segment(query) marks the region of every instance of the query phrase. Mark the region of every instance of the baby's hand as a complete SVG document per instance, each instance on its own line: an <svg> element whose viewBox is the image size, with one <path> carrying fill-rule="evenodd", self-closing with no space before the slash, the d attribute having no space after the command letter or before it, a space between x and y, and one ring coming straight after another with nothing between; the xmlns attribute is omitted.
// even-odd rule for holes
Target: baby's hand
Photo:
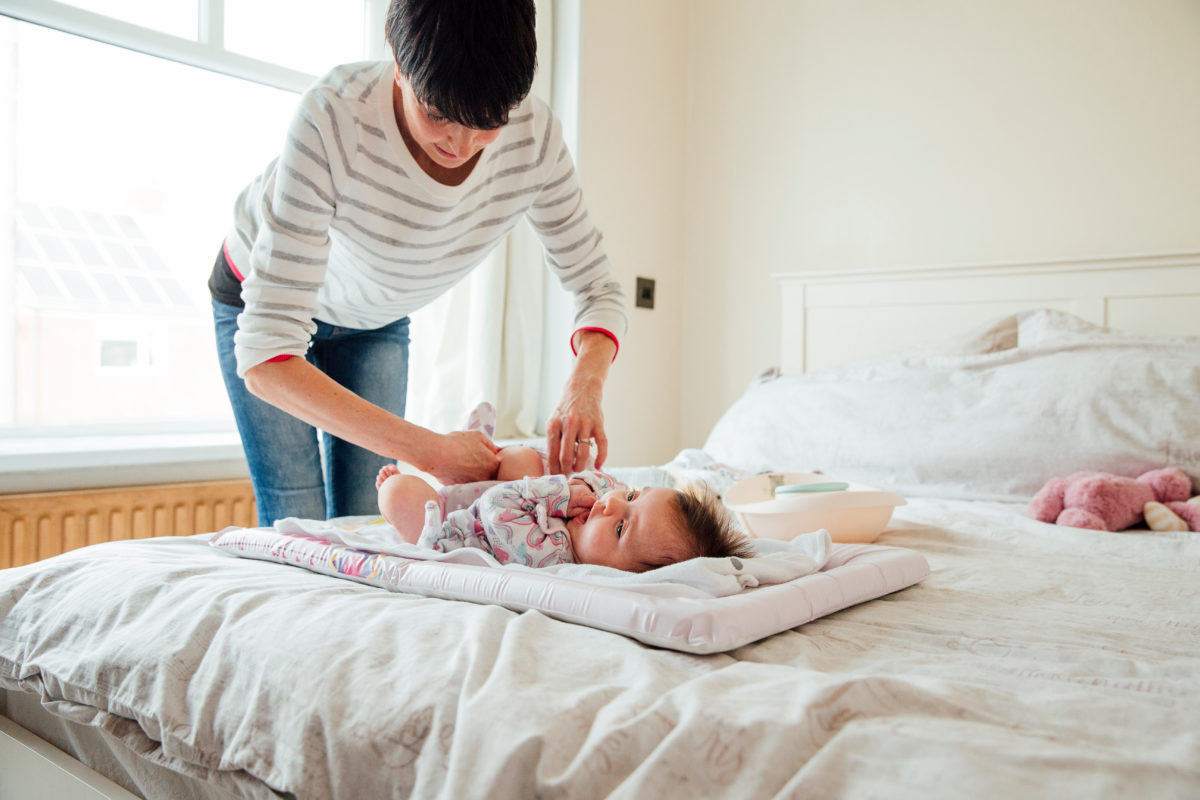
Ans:
<svg viewBox="0 0 1200 800"><path fill-rule="evenodd" d="M567 510L567 517L572 519L589 511L596 501L595 493L585 482L577 478L572 478L569 482L570 497Z"/></svg>

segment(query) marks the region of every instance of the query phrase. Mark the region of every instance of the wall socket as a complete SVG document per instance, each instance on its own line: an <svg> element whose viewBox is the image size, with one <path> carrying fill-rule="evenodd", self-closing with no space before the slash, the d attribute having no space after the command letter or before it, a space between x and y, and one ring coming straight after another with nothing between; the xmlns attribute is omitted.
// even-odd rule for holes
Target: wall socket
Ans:
<svg viewBox="0 0 1200 800"><path fill-rule="evenodd" d="M636 279L636 292L635 303L637 307L653 309L655 300L655 280L639 276Z"/></svg>

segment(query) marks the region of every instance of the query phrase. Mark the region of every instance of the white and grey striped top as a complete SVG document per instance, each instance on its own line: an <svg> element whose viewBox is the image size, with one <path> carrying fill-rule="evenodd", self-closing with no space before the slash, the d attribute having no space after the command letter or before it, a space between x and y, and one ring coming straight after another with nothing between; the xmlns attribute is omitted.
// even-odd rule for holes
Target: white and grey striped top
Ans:
<svg viewBox="0 0 1200 800"><path fill-rule="evenodd" d="M423 172L410 154L395 123L392 102L393 62L368 62L337 67L307 90L291 125L283 153L241 193L236 203L234 227L225 244L234 269L245 277L241 292L245 305L235 340L239 374L275 356L305 354L317 320L362 330L380 327L421 308L463 279L526 213L544 246L548 265L576 298L576 329L602 329L619 341L628 328L625 294L612 274L600 233L590 220L560 124L543 102L530 96L515 109L499 137L485 149L468 179L459 186L442 186Z"/></svg>

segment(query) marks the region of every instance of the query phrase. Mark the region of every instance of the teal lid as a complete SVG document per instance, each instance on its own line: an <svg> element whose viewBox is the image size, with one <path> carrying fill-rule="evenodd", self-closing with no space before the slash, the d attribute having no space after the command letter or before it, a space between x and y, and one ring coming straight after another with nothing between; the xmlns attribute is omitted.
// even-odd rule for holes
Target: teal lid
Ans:
<svg viewBox="0 0 1200 800"><path fill-rule="evenodd" d="M811 483L791 484L779 486L775 490L776 495L783 494L812 493L842 491L848 489L849 484L845 482L825 482L821 483Z"/></svg>

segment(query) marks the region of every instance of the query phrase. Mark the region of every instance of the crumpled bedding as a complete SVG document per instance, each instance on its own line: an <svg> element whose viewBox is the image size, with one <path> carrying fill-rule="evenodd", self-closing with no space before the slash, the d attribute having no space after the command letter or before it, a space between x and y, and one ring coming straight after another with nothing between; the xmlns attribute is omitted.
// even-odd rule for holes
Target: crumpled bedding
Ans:
<svg viewBox="0 0 1200 800"><path fill-rule="evenodd" d="M0 687L41 697L44 705L88 725L104 725L144 757L210 777L226 796L257 797L288 791L298 798L477 797L889 797L1191 797L1200 781L1200 535L1179 533L1098 533L1045 525L1022 517L1020 504L917 500L902 508L879 544L914 548L930 560L932 575L906 590L724 654L698 656L663 650L535 613L391 593L297 569L223 556L196 539L136 541L81 550L45 562L0 572Z"/></svg>

